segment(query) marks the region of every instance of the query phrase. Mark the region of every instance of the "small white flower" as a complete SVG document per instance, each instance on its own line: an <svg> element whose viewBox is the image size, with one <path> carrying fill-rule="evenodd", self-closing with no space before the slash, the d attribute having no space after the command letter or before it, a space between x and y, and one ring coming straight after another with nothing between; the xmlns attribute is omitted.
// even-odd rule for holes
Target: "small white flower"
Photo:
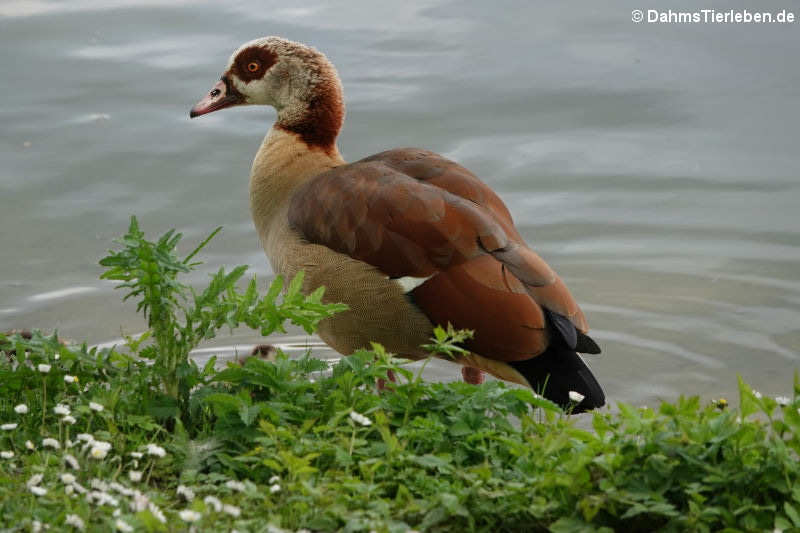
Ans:
<svg viewBox="0 0 800 533"><path fill-rule="evenodd" d="M61 353L56 353L55 355L54 353L54 358L56 361L60 360L61 355L59 354Z"/></svg>
<svg viewBox="0 0 800 533"><path fill-rule="evenodd" d="M143 457L143 453L139 452L131 452L130 454L133 458L137 459L141 459Z"/></svg>
<svg viewBox="0 0 800 533"><path fill-rule="evenodd" d="M63 404L59 404L55 406L53 410L54 410L55 414L65 416L70 415L71 413L69 406Z"/></svg>
<svg viewBox="0 0 800 533"><path fill-rule="evenodd" d="M19 414L24 414L28 413L29 410L27 405L25 404L19 404L14 407L14 411Z"/></svg>
<svg viewBox="0 0 800 533"><path fill-rule="evenodd" d="M14 452L12 451L4 451L0 452L0 458L5 459L12 459L14 456Z"/></svg>
<svg viewBox="0 0 800 533"><path fill-rule="evenodd" d="M193 490L183 485L179 485L176 491L177 495L182 496L188 501L194 500L195 495Z"/></svg>
<svg viewBox="0 0 800 533"><path fill-rule="evenodd" d="M42 440L42 444L44 447L48 447L56 449L60 449L60 445L59 441L53 438L46 438Z"/></svg>
<svg viewBox="0 0 800 533"><path fill-rule="evenodd" d="M25 443L25 447L29 450L34 450L35 448L35 446L33 442L29 440L28 439Z"/></svg>
<svg viewBox="0 0 800 533"><path fill-rule="evenodd" d="M152 503L149 503L147 508L153 515L157 520L163 524L166 524L167 520L165 516L158 506Z"/></svg>
<svg viewBox="0 0 800 533"><path fill-rule="evenodd" d="M189 509L186 509L179 512L179 517L184 521L188 523L192 523L200 520L202 516L200 513Z"/></svg>
<svg viewBox="0 0 800 533"><path fill-rule="evenodd" d="M247 489L244 483L239 481L233 480L228 480L225 484L226 487L232 490L243 492Z"/></svg>
<svg viewBox="0 0 800 533"><path fill-rule="evenodd" d="M133 482L137 482L141 481L143 473L140 471L132 470L128 472L129 479Z"/></svg>
<svg viewBox="0 0 800 533"><path fill-rule="evenodd" d="M273 494L278 492L281 490L281 486L278 484L272 484L274 485L270 486L270 493L274 493Z"/></svg>
<svg viewBox="0 0 800 533"><path fill-rule="evenodd" d="M74 487L71 485L66 485L64 488L65 494L70 495L72 495L74 491Z"/></svg>
<svg viewBox="0 0 800 533"><path fill-rule="evenodd" d="M122 511L120 511L122 510L118 508L113 511L112 516L115 517L115 518L120 516Z"/></svg>
<svg viewBox="0 0 800 533"><path fill-rule="evenodd" d="M67 383L74 383L78 382L78 378L76 376L70 375L65 375L64 377L64 381Z"/></svg>
<svg viewBox="0 0 800 533"><path fill-rule="evenodd" d="M73 455L69 454L64 454L63 458L66 464L67 464L72 468L75 470L79 470L80 466L77 460Z"/></svg>
<svg viewBox="0 0 800 533"><path fill-rule="evenodd" d="M19 425L16 423L8 423L0 425L0 429L8 431L16 429Z"/></svg>
<svg viewBox="0 0 800 533"><path fill-rule="evenodd" d="M60 480L65 484L70 484L74 483L76 480L76 476L70 473L64 473L60 475Z"/></svg>
<svg viewBox="0 0 800 533"><path fill-rule="evenodd" d="M132 493L133 501L129 503L131 510L138 512L145 510L150 502L148 496L142 493L138 490L134 490Z"/></svg>
<svg viewBox="0 0 800 533"><path fill-rule="evenodd" d="M104 410L104 406L98 403L94 402L90 402L89 404L89 408L94 411L99 412L103 411Z"/></svg>
<svg viewBox="0 0 800 533"><path fill-rule="evenodd" d="M753 390L753 394L755 398L760 399L762 398L762 393L756 390Z"/></svg>
<svg viewBox="0 0 800 533"><path fill-rule="evenodd" d="M223 511L231 516L235 517L239 517L241 514L241 510L239 507L232 505L228 504L224 504L223 507Z"/></svg>
<svg viewBox="0 0 800 533"><path fill-rule="evenodd" d="M108 451L106 449L98 447L92 447L90 451L90 455L93 459L100 460L104 459L108 455Z"/></svg>
<svg viewBox="0 0 800 533"><path fill-rule="evenodd" d="M43 496L47 494L47 489L37 486L33 486L29 487L30 492L37 496Z"/></svg>
<svg viewBox="0 0 800 533"><path fill-rule="evenodd" d="M223 506L221 501L217 498L213 496L209 495L204 498L203 501L205 504L211 506L215 512L220 512Z"/></svg>
<svg viewBox="0 0 800 533"><path fill-rule="evenodd" d="M114 507L118 507L120 501L111 495L105 492L97 491L91 491L87 496L87 501L91 502L94 501L94 503L101 506L106 504L110 505Z"/></svg>
<svg viewBox="0 0 800 533"><path fill-rule="evenodd" d="M148 444L146 452L150 455L159 457L163 457L167 454L164 448L155 444Z"/></svg>
<svg viewBox="0 0 800 533"><path fill-rule="evenodd" d="M51 368L51 365L47 364L39 364L37 367L39 372L45 374L49 372Z"/></svg>
<svg viewBox="0 0 800 533"><path fill-rule="evenodd" d="M90 456L95 459L101 460L105 458L112 447L111 443L103 441L93 441L91 444Z"/></svg>
<svg viewBox="0 0 800 533"><path fill-rule="evenodd" d="M78 515L72 514L67 514L65 521L65 525L72 526L80 530L84 530L85 526L84 522Z"/></svg>
<svg viewBox="0 0 800 533"><path fill-rule="evenodd" d="M776 403L777 403L781 406L787 406L791 403L791 399L789 397L783 396L776 396L775 399Z"/></svg>
<svg viewBox="0 0 800 533"><path fill-rule="evenodd" d="M77 420L72 416L71 415L67 415L63 417L62 417L61 421L67 424L71 425L75 424ZM66 447L71 447L71 442L70 444Z"/></svg>
<svg viewBox="0 0 800 533"><path fill-rule="evenodd" d="M43 474L35 474L28 479L25 485L29 488L33 486L39 485L43 479Z"/></svg>
<svg viewBox="0 0 800 533"><path fill-rule="evenodd" d="M269 479L269 483L272 484L278 483L280 480L280 476L276 475L274 475Z"/></svg>
<svg viewBox="0 0 800 533"><path fill-rule="evenodd" d="M89 491L86 488L77 482L74 482L71 486L75 491L81 494L85 494Z"/></svg>
<svg viewBox="0 0 800 533"><path fill-rule="evenodd" d="M90 482L90 486L98 491L103 492L107 492L110 488L107 482L94 478Z"/></svg>
<svg viewBox="0 0 800 533"><path fill-rule="evenodd" d="M584 395L576 391L569 391L568 395L571 402L580 403L585 397Z"/></svg>
<svg viewBox="0 0 800 533"><path fill-rule="evenodd" d="M43 527L43 523L37 520L32 521L32 532L35 533L39 533L42 531Z"/></svg>
<svg viewBox="0 0 800 533"><path fill-rule="evenodd" d="M72 448L76 443L69 439L66 439L65 444L65 448ZM74 422L70 422L73 424L74 424Z"/></svg>
<svg viewBox="0 0 800 533"><path fill-rule="evenodd" d="M127 523L121 519L117 519L115 523L115 526L118 531L121 531L125 533L129 533L134 531L134 528Z"/></svg>
<svg viewBox="0 0 800 533"><path fill-rule="evenodd" d="M354 411L350 411L350 418L356 422L364 426L368 426L372 424L371 420L367 417L361 414Z"/></svg>

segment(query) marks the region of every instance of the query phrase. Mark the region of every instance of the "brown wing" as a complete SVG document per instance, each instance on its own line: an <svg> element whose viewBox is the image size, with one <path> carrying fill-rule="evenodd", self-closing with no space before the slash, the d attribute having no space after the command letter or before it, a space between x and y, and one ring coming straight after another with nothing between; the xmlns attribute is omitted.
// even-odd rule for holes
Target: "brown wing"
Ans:
<svg viewBox="0 0 800 533"><path fill-rule="evenodd" d="M414 149L395 149L328 171L305 183L293 197L289 212L290 223L310 242L320 244L375 266L390 277L432 277L411 293L415 301L434 323L451 323L456 327L474 329L477 333L471 349L485 356L501 360L525 359L542 352L548 345L542 306L568 317L579 331L588 330L584 316L563 283L544 261L525 245L514 226L507 208L492 190L466 169L432 152Z"/></svg>

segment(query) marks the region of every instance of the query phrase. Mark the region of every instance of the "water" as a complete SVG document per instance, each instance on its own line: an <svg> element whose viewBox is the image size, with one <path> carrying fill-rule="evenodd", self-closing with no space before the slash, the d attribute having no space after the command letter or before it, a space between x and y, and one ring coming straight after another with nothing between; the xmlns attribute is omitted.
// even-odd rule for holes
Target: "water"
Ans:
<svg viewBox="0 0 800 533"><path fill-rule="evenodd" d="M188 110L218 78L231 51L246 40L272 33L311 44L328 53L343 78L349 112L339 147L349 161L395 146L419 146L438 151L474 170L506 200L522 233L567 282L583 308L605 355L589 361L611 399L648 405L683 394L734 397L736 373L767 394L787 394L800 360L800 165L797 155L800 113L798 104L800 33L795 25L649 25L630 22L636 2L618 2L612 7L590 2L537 2L459 3L433 0L399 3L306 1L301 8L281 2L69 1L5 0L0 6L0 86L3 95L0 110L0 328L57 328L65 337L103 344L144 328L130 304L122 305L111 284L100 282L98 261L135 213L151 235L176 226L192 244L220 224L226 228L205 252L206 266L191 279L198 285L220 266L247 263L265 284L271 274L250 221L247 186L250 162L275 113L267 108L234 108L189 122ZM259 338L242 330L216 343L223 354L244 353ZM311 347L323 358L339 357L294 330L278 342L295 351ZM794 3L708 2L703 7L778 10ZM430 368L430 379L454 379L458 370L438 362ZM673 9L696 8L695 2L672 2Z"/></svg>

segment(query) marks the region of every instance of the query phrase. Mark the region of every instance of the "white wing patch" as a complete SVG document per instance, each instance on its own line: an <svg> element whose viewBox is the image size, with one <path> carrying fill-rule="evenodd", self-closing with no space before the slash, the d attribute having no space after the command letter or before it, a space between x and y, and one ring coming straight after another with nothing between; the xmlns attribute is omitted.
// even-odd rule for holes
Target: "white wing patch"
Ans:
<svg viewBox="0 0 800 533"><path fill-rule="evenodd" d="M432 276L422 277L415 277L407 276L396 278L390 278L401 287L404 293L408 293L412 291L416 288L432 278L435 274L430 275Z"/></svg>

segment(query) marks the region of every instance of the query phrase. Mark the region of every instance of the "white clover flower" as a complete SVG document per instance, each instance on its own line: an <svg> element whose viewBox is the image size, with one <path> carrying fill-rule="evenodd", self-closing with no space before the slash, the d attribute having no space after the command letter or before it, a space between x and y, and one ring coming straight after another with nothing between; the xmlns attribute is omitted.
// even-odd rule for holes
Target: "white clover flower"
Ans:
<svg viewBox="0 0 800 533"><path fill-rule="evenodd" d="M121 519L117 519L115 523L115 526L118 531L121 531L125 533L129 533L134 531L134 528L131 526L126 522Z"/></svg>
<svg viewBox="0 0 800 533"><path fill-rule="evenodd" d="M78 515L74 514L67 514L64 524L67 525L72 526L79 530L84 530L85 526L84 522Z"/></svg>
<svg viewBox="0 0 800 533"><path fill-rule="evenodd" d="M243 492L246 490L246 485L242 482L234 480L228 480L225 484L226 487L232 490Z"/></svg>
<svg viewBox="0 0 800 533"><path fill-rule="evenodd" d="M44 374L48 373L51 369L51 365L47 364L38 364L37 368L39 372Z"/></svg>
<svg viewBox="0 0 800 533"><path fill-rule="evenodd" d="M25 445L25 447L29 450L34 450L35 448L35 446L33 442L29 440L26 440Z"/></svg>
<svg viewBox="0 0 800 533"><path fill-rule="evenodd" d="M239 507L232 505L228 504L224 504L223 507L223 511L227 514L233 517L239 517L241 514L241 510Z"/></svg>
<svg viewBox="0 0 800 533"><path fill-rule="evenodd" d="M79 381L77 377L78 376L70 375L65 375L64 377L64 381L67 383L76 383Z"/></svg>
<svg viewBox="0 0 800 533"><path fill-rule="evenodd" d="M46 438L42 440L42 444L44 447L48 447L56 449L60 449L60 445L59 441L53 438Z"/></svg>
<svg viewBox="0 0 800 533"><path fill-rule="evenodd" d="M61 415L66 416L71 414L71 410L70 410L69 406L63 404L59 404L55 406L53 410L57 415Z"/></svg>
<svg viewBox="0 0 800 533"><path fill-rule="evenodd" d="M185 509L178 513L180 518L184 521L188 523L192 523L200 520L203 516L198 512L194 511L190 509Z"/></svg>
<svg viewBox="0 0 800 533"><path fill-rule="evenodd" d="M132 470L128 472L129 479L133 482L137 482L141 481L143 475L142 471Z"/></svg>
<svg viewBox="0 0 800 533"><path fill-rule="evenodd" d="M209 495L204 498L203 501L205 504L211 506L215 512L220 512L223 506L221 501L217 498L213 496Z"/></svg>
<svg viewBox="0 0 800 533"><path fill-rule="evenodd" d="M0 453L0 458L5 459L12 459L15 455L13 451L3 451L1 452Z"/></svg>
<svg viewBox="0 0 800 533"><path fill-rule="evenodd" d="M184 497L188 502L194 499L195 495L192 489L187 487L183 485L179 485L176 490L176 494Z"/></svg>
<svg viewBox="0 0 800 533"><path fill-rule="evenodd" d="M269 489L272 494L279 492L281 490L281 486L278 484L272 484Z"/></svg>
<svg viewBox="0 0 800 533"><path fill-rule="evenodd" d="M148 444L146 448L147 454L159 457L163 457L167 454L164 448L155 444Z"/></svg>
<svg viewBox="0 0 800 533"><path fill-rule="evenodd" d="M585 397L584 395L576 391L569 391L568 396L571 402L580 403Z"/></svg>
<svg viewBox="0 0 800 533"><path fill-rule="evenodd" d="M163 524L166 524L167 520L165 516L158 506L151 502L149 503L147 508L153 515L157 520Z"/></svg>
<svg viewBox="0 0 800 533"><path fill-rule="evenodd" d="M789 397L783 396L776 396L775 399L776 403L781 406L787 406L791 403L791 399Z"/></svg>
<svg viewBox="0 0 800 533"><path fill-rule="evenodd" d="M65 415L67 416L62 417L61 421L67 424L74 425L77 421L74 417L70 415ZM72 443L68 441L68 443L67 447L71 447Z"/></svg>
<svg viewBox="0 0 800 533"><path fill-rule="evenodd" d="M80 466L77 460L73 455L69 454L64 454L63 458L65 463L75 470L79 470Z"/></svg>
<svg viewBox="0 0 800 533"><path fill-rule="evenodd" d="M60 475L60 480L65 484L70 484L74 483L76 480L76 476L70 473L64 473Z"/></svg>
<svg viewBox="0 0 800 533"><path fill-rule="evenodd" d="M17 423L7 423L0 425L0 429L7 431L10 431L15 429L19 426L18 425Z"/></svg>
<svg viewBox="0 0 800 533"><path fill-rule="evenodd" d="M98 403L94 402L90 402L89 404L89 408L94 411L99 412L103 411L104 410L104 406Z"/></svg>
<svg viewBox="0 0 800 533"><path fill-rule="evenodd" d="M356 422L364 426L369 426L372 424L371 420L367 417L361 414L351 410L350 414L350 418Z"/></svg>
<svg viewBox="0 0 800 533"><path fill-rule="evenodd" d="M136 459L140 459L143 457L143 453L139 452L130 452L130 456L131 456Z"/></svg>
<svg viewBox="0 0 800 533"><path fill-rule="evenodd" d="M42 496L46 495L48 491L44 488L39 486L30 486L29 488L30 492L37 496Z"/></svg>
<svg viewBox="0 0 800 533"><path fill-rule="evenodd" d="M28 406L25 404L19 404L14 407L14 411L19 414L27 414L29 410Z"/></svg>
<svg viewBox="0 0 800 533"><path fill-rule="evenodd" d="M40 484L44 477L43 474L36 474L32 476L26 481L26 486L29 488Z"/></svg>

